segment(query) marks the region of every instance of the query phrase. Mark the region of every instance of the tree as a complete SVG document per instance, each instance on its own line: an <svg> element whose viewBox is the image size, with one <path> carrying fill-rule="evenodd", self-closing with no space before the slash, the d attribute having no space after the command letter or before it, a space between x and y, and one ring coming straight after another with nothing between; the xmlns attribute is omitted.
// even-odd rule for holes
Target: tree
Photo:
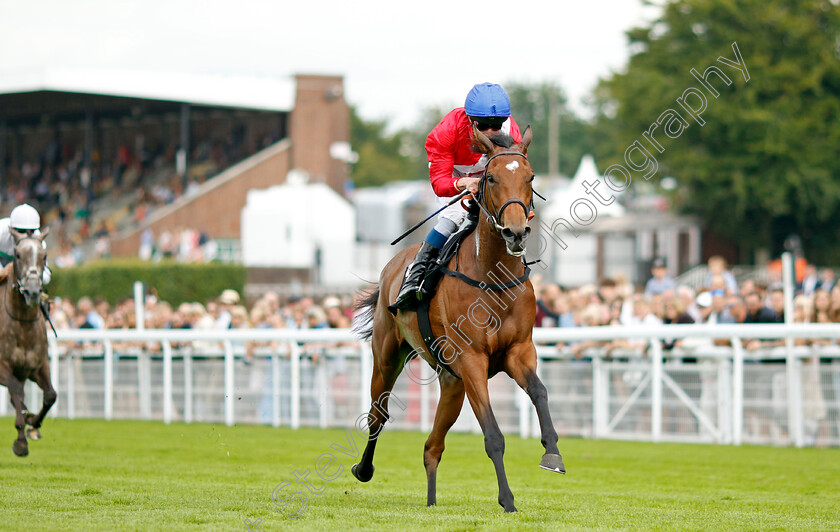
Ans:
<svg viewBox="0 0 840 532"><path fill-rule="evenodd" d="M559 132L557 140L557 149L554 153L557 158L554 162L560 173L571 176L578 167L581 157L589 151L588 130L585 123L568 108L566 96L560 87L550 81L532 85L514 82L503 85L510 98L512 114L522 130L530 124L534 135L534 139L528 150L529 161L536 174L547 175L551 169L549 158L549 145L552 139L550 113L554 112L557 120L556 125Z"/></svg>
<svg viewBox="0 0 840 532"><path fill-rule="evenodd" d="M840 233L840 160L835 154L840 136L840 8L827 0L673 0L666 3L659 20L628 32L631 49L636 50L625 70L600 83L596 91L597 123L594 128L599 160L624 165L637 183L648 173L651 183L664 176L674 176L679 184L672 198L677 209L702 216L712 230L737 242L746 252L767 246L777 253L790 233L799 233L811 260L836 260L840 254L833 245ZM663 131L670 122L672 139ZM726 80L710 68L717 67ZM652 174L654 160L659 170Z"/></svg>
<svg viewBox="0 0 840 532"><path fill-rule="evenodd" d="M410 155L406 151L407 133L402 130L390 135L386 133L387 121L364 121L357 113L355 109L351 107L351 115L350 142L353 149L359 156L358 162L353 165L350 176L356 187L373 186L380 186L388 182L416 178L417 172L415 165Z"/></svg>

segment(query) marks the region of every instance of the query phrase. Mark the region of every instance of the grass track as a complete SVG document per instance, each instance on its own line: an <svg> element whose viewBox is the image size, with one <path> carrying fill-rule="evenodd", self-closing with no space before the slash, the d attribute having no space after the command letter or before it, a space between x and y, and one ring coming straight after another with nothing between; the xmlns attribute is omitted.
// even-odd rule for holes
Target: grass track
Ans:
<svg viewBox="0 0 840 532"><path fill-rule="evenodd" d="M0 417L0 530L248 530L245 520L258 520L260 530L559 530L584 529L725 530L840 530L840 449L809 449L637 443L571 439L559 441L569 474L563 476L537 468L542 451L539 441L507 436L505 464L519 513L505 516L497 502L496 480L480 435L450 434L438 476L438 506L426 509L422 450L426 434L384 431L378 446L373 481L361 485L348 472L354 460L333 451L345 469L337 479L325 483L316 477L315 461L333 443L349 446L343 430L277 429L261 426L169 425L153 422L49 419L43 430L44 440L30 443L30 456L22 459L12 455L13 419ZM289 520L270 502L273 488L287 479L294 483L281 492L285 496L305 489L294 481L292 472L309 470L312 485L325 487L320 494L308 494L308 507L299 519ZM363 443L356 434L354 440L360 452ZM296 503L282 509L289 514ZM337 463L326 472L337 473Z"/></svg>

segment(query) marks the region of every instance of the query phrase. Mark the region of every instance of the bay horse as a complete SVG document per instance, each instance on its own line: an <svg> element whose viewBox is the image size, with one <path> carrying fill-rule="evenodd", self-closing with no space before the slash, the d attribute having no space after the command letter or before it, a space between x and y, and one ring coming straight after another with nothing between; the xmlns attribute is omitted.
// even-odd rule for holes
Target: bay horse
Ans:
<svg viewBox="0 0 840 532"><path fill-rule="evenodd" d="M29 455L27 436L31 439L40 439L40 425L56 399L56 393L51 384L45 319L41 310L42 279L46 261L46 251L42 243L48 232L47 228L43 233L31 235L9 228L15 242L13 263L5 268L6 278L0 282L0 295L3 299L3 309L0 313L0 384L7 387L16 415L15 420L18 436L13 445L15 455L22 457ZM43 407L37 415L30 413L24 403L24 382L32 379L43 391Z"/></svg>
<svg viewBox="0 0 840 532"><path fill-rule="evenodd" d="M503 370L527 393L536 408L545 452L539 466L550 471L566 473L557 445L558 437L550 417L546 388L538 377L536 349L532 339L536 310L536 300L523 257L531 217L534 173L525 155L533 133L526 127L521 143L514 145L508 136L506 143L491 139L473 127L476 149L488 157L486 169L479 182L479 192L474 199L482 212L475 230L462 241L456 254L447 266L455 265L442 279L428 303L428 313L433 335L446 353L443 357L433 344L431 350L425 348L416 312L399 310L395 315L387 307L396 300L406 269L415 255L418 245L401 250L383 269L377 286L360 301L356 329L363 338L372 340L373 366L371 385L372 404L367 419L369 436L360 462L351 468L352 474L363 483L369 481L374 474L373 458L378 436L388 418L388 397L405 363L418 354L436 370L440 386L440 396L432 430L425 444L424 461L427 477L427 506L436 505L436 473L444 448L445 436L458 417L466 394L484 435L485 450L494 465L499 487L498 501L507 513L517 511L503 465L504 438L491 408L487 379ZM511 278L511 274L518 276L515 282L497 283L498 279Z"/></svg>

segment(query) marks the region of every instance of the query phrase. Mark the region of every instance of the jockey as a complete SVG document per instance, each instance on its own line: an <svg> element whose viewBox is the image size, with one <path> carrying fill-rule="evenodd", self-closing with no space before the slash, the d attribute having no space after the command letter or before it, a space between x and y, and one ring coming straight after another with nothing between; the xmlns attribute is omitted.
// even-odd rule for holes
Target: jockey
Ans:
<svg viewBox="0 0 840 532"><path fill-rule="evenodd" d="M501 133L512 137L514 144L522 141L520 129L511 116L509 98L499 84L483 83L475 85L467 95L464 106L451 110L428 135L425 147L427 152L431 185L441 204L446 204L450 198L465 190L477 195L479 182L487 163L487 157L471 149L475 140L472 133L473 124L484 134L492 137ZM428 294L422 284L422 280L429 266L434 263L439 251L465 218L466 212L458 202L442 211L435 226L425 238L414 260L409 267L401 290L394 305L399 309L411 309Z"/></svg>
<svg viewBox="0 0 840 532"><path fill-rule="evenodd" d="M19 232L30 236L35 235L40 235L40 216L36 209L27 204L21 204L13 209L9 218L0 219L0 266L4 267L12 261L14 256L15 240L9 230L10 227L15 229ZM43 285L49 284L51 277L51 272L48 266L45 265L42 279ZM42 241L42 245L46 248L46 244Z"/></svg>

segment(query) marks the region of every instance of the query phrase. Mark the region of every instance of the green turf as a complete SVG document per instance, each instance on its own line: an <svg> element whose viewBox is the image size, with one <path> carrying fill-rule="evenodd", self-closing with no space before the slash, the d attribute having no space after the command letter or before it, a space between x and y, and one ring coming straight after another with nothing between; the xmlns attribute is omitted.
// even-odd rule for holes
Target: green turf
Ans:
<svg viewBox="0 0 840 532"><path fill-rule="evenodd" d="M10 452L14 433L12 418L0 418L0 509L0 530L248 530L245 520L260 521L259 530L563 530L567 529L744 530L840 530L840 450L637 443L568 439L559 442L569 474L563 476L537 468L542 451L539 441L507 436L505 462L519 513L506 515L498 505L496 481L480 435L450 434L439 474L437 507L425 508L425 476L422 464L423 433L384 432L375 459L377 470L372 482L361 484L348 473L353 460L333 450L345 470L329 483L317 480L314 462L335 443L347 447L346 434L340 430L292 429L149 422L49 419L43 430L44 440L30 443L31 456L19 459ZM299 519L289 520L270 502L273 487L308 468L314 486L323 486L323 493L308 495L308 506ZM285 496L305 489L296 483L281 493ZM339 471L336 463L326 474Z"/></svg>

